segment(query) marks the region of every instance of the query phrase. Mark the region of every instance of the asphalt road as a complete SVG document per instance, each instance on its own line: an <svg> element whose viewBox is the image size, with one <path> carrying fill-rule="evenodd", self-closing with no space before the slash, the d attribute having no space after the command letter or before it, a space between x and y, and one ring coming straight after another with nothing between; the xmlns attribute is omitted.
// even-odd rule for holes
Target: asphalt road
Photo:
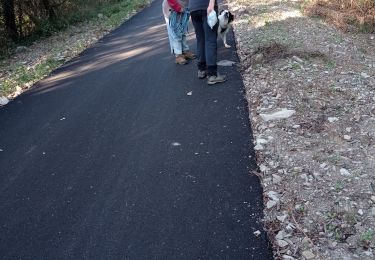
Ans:
<svg viewBox="0 0 375 260"><path fill-rule="evenodd" d="M228 83L210 86L196 77L195 63L178 67L170 54L165 25L161 12L161 0L156 0L151 6L102 39L99 43L71 61L0 110L0 259L258 259L262 260L271 259L271 252L260 222L262 215L262 198L259 180L249 172L255 168L254 154L250 138L251 132L241 76L234 66L220 69L230 77ZM219 59L238 61L234 48L227 50L220 44ZM193 32L189 43L195 51ZM258 238L252 233L261 229L262 235ZM228 41L234 45L233 36Z"/></svg>

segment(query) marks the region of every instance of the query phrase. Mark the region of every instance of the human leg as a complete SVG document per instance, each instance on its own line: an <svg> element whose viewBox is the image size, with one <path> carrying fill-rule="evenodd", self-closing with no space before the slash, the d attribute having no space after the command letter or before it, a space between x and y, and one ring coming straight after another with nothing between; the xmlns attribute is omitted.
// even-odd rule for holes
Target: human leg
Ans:
<svg viewBox="0 0 375 260"><path fill-rule="evenodd" d="M198 71L206 71L206 55L205 50L205 36L203 26L203 18L202 11L195 11L191 13L192 22L195 30L197 43L197 47L198 65Z"/></svg>

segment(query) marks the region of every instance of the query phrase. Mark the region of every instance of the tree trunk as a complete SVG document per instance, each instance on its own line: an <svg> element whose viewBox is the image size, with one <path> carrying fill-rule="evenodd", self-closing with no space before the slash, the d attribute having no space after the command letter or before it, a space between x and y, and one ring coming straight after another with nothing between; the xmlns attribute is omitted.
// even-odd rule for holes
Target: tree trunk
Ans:
<svg viewBox="0 0 375 260"><path fill-rule="evenodd" d="M42 3L44 7L48 14L48 19L50 20L54 20L56 18L56 14L54 9L52 5L50 4L49 0L42 0Z"/></svg>
<svg viewBox="0 0 375 260"><path fill-rule="evenodd" d="M15 9L14 4L14 0L1 0L1 2L3 10L3 15L5 23L5 28L8 35L12 40L16 40L18 37L16 22Z"/></svg>

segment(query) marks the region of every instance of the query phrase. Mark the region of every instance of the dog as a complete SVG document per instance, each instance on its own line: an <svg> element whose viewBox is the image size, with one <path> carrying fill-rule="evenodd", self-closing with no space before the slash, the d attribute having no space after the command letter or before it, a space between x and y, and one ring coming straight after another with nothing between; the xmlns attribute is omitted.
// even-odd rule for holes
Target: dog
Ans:
<svg viewBox="0 0 375 260"><path fill-rule="evenodd" d="M218 30L218 34L223 41L224 43L225 48L230 48L231 46L227 44L226 36L228 32L231 27L231 25L234 20L234 16L230 11L226 10L221 10L218 17L219 23Z"/></svg>

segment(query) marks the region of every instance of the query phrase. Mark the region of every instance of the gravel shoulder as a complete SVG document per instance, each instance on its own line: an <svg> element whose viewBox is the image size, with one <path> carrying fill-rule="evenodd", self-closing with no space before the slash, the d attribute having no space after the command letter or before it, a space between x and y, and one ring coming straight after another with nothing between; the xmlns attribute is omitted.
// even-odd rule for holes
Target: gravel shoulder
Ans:
<svg viewBox="0 0 375 260"><path fill-rule="evenodd" d="M344 33L319 19L306 17L301 12L301 1L276 1L232 0L227 3L236 16L234 28L242 73L246 89L260 175L264 191L265 215L264 223L274 248L275 259L374 259L375 201L375 41L373 34Z"/></svg>

